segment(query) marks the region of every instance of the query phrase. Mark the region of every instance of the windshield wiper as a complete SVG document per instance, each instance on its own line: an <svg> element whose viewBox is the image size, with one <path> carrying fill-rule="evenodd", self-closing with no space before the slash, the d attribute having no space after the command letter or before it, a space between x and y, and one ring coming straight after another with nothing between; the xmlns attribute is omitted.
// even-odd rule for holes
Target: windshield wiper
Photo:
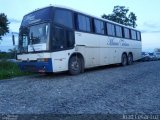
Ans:
<svg viewBox="0 0 160 120"><path fill-rule="evenodd" d="M35 52L35 48L34 48L33 44L30 44L31 48L32 46L33 52Z"/></svg>

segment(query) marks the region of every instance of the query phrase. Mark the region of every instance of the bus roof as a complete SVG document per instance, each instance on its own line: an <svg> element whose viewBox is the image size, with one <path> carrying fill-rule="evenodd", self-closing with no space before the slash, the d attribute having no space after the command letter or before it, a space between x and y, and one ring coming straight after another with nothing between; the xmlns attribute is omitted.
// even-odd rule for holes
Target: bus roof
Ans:
<svg viewBox="0 0 160 120"><path fill-rule="evenodd" d="M118 25L131 29L135 30L139 31L138 30L132 27L123 25L124 24L120 24L116 22L109 20L99 17L98 17L94 15L89 14L75 9L69 7L58 5L51 5L41 8L39 8L25 15L25 16L37 11L41 10L42 9L50 7L59 8L65 9L80 13L94 18L102 20L108 22Z"/></svg>

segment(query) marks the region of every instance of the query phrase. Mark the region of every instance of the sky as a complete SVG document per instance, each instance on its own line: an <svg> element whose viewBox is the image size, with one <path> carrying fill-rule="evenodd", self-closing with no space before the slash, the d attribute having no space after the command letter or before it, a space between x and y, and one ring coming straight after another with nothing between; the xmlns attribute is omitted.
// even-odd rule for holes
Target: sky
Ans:
<svg viewBox="0 0 160 120"><path fill-rule="evenodd" d="M5 13L7 16L10 22L10 32L18 32L19 30L20 25L24 15L38 8L40 8L51 5L60 5L72 8L95 16L100 17L104 14L108 14L112 13L113 7L117 5L124 6L126 6L130 11L135 13L137 17L137 29L139 29L142 33L142 45L143 51L151 51L155 48L160 48L160 15L157 13L160 12L160 0L0 0L0 13ZM12 45L11 33L3 37L3 41L0 41L0 50L5 50L11 47Z"/></svg>

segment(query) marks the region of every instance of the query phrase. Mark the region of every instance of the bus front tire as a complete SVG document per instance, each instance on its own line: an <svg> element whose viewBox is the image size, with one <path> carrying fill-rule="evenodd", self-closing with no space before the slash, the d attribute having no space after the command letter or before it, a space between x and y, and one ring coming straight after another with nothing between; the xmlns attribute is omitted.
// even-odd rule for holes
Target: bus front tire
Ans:
<svg viewBox="0 0 160 120"><path fill-rule="evenodd" d="M133 56L134 55L130 54L128 56L128 65L134 64L133 63Z"/></svg>
<svg viewBox="0 0 160 120"><path fill-rule="evenodd" d="M82 61L78 56L74 56L70 58L69 63L69 73L72 75L77 75L81 73L83 67L82 66Z"/></svg>
<svg viewBox="0 0 160 120"><path fill-rule="evenodd" d="M126 54L122 54L121 63L122 66L126 66L127 64L127 59L128 61L127 56Z"/></svg>

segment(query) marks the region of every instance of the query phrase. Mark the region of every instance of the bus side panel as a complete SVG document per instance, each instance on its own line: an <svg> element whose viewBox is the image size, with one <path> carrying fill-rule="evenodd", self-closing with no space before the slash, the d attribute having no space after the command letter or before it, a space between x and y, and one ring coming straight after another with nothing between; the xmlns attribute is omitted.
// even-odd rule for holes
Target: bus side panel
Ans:
<svg viewBox="0 0 160 120"><path fill-rule="evenodd" d="M88 68L98 66L100 65L100 47L99 49L100 43L100 35L98 35L87 33L79 32L75 32L75 42L76 46L84 46L85 52L86 53L82 53L84 55L85 59L85 67ZM77 51L81 53L81 51L79 51L81 50ZM103 38L105 38L104 36Z"/></svg>
<svg viewBox="0 0 160 120"><path fill-rule="evenodd" d="M66 71L68 70L68 63L70 55L73 53L73 50L67 50L63 51L55 52L51 53L52 62L53 68L53 72L57 72Z"/></svg>
<svg viewBox="0 0 160 120"><path fill-rule="evenodd" d="M105 36L101 35L85 33L81 32L75 32L75 37L76 45L79 46L84 46L84 51L86 52L81 54L83 54L85 58L86 68L91 67L106 65L113 64L121 63L121 58L123 53L126 53L127 55L132 52L134 61L140 59L141 57L141 41L139 41L127 39L112 37ZM81 53L81 49L79 52Z"/></svg>

